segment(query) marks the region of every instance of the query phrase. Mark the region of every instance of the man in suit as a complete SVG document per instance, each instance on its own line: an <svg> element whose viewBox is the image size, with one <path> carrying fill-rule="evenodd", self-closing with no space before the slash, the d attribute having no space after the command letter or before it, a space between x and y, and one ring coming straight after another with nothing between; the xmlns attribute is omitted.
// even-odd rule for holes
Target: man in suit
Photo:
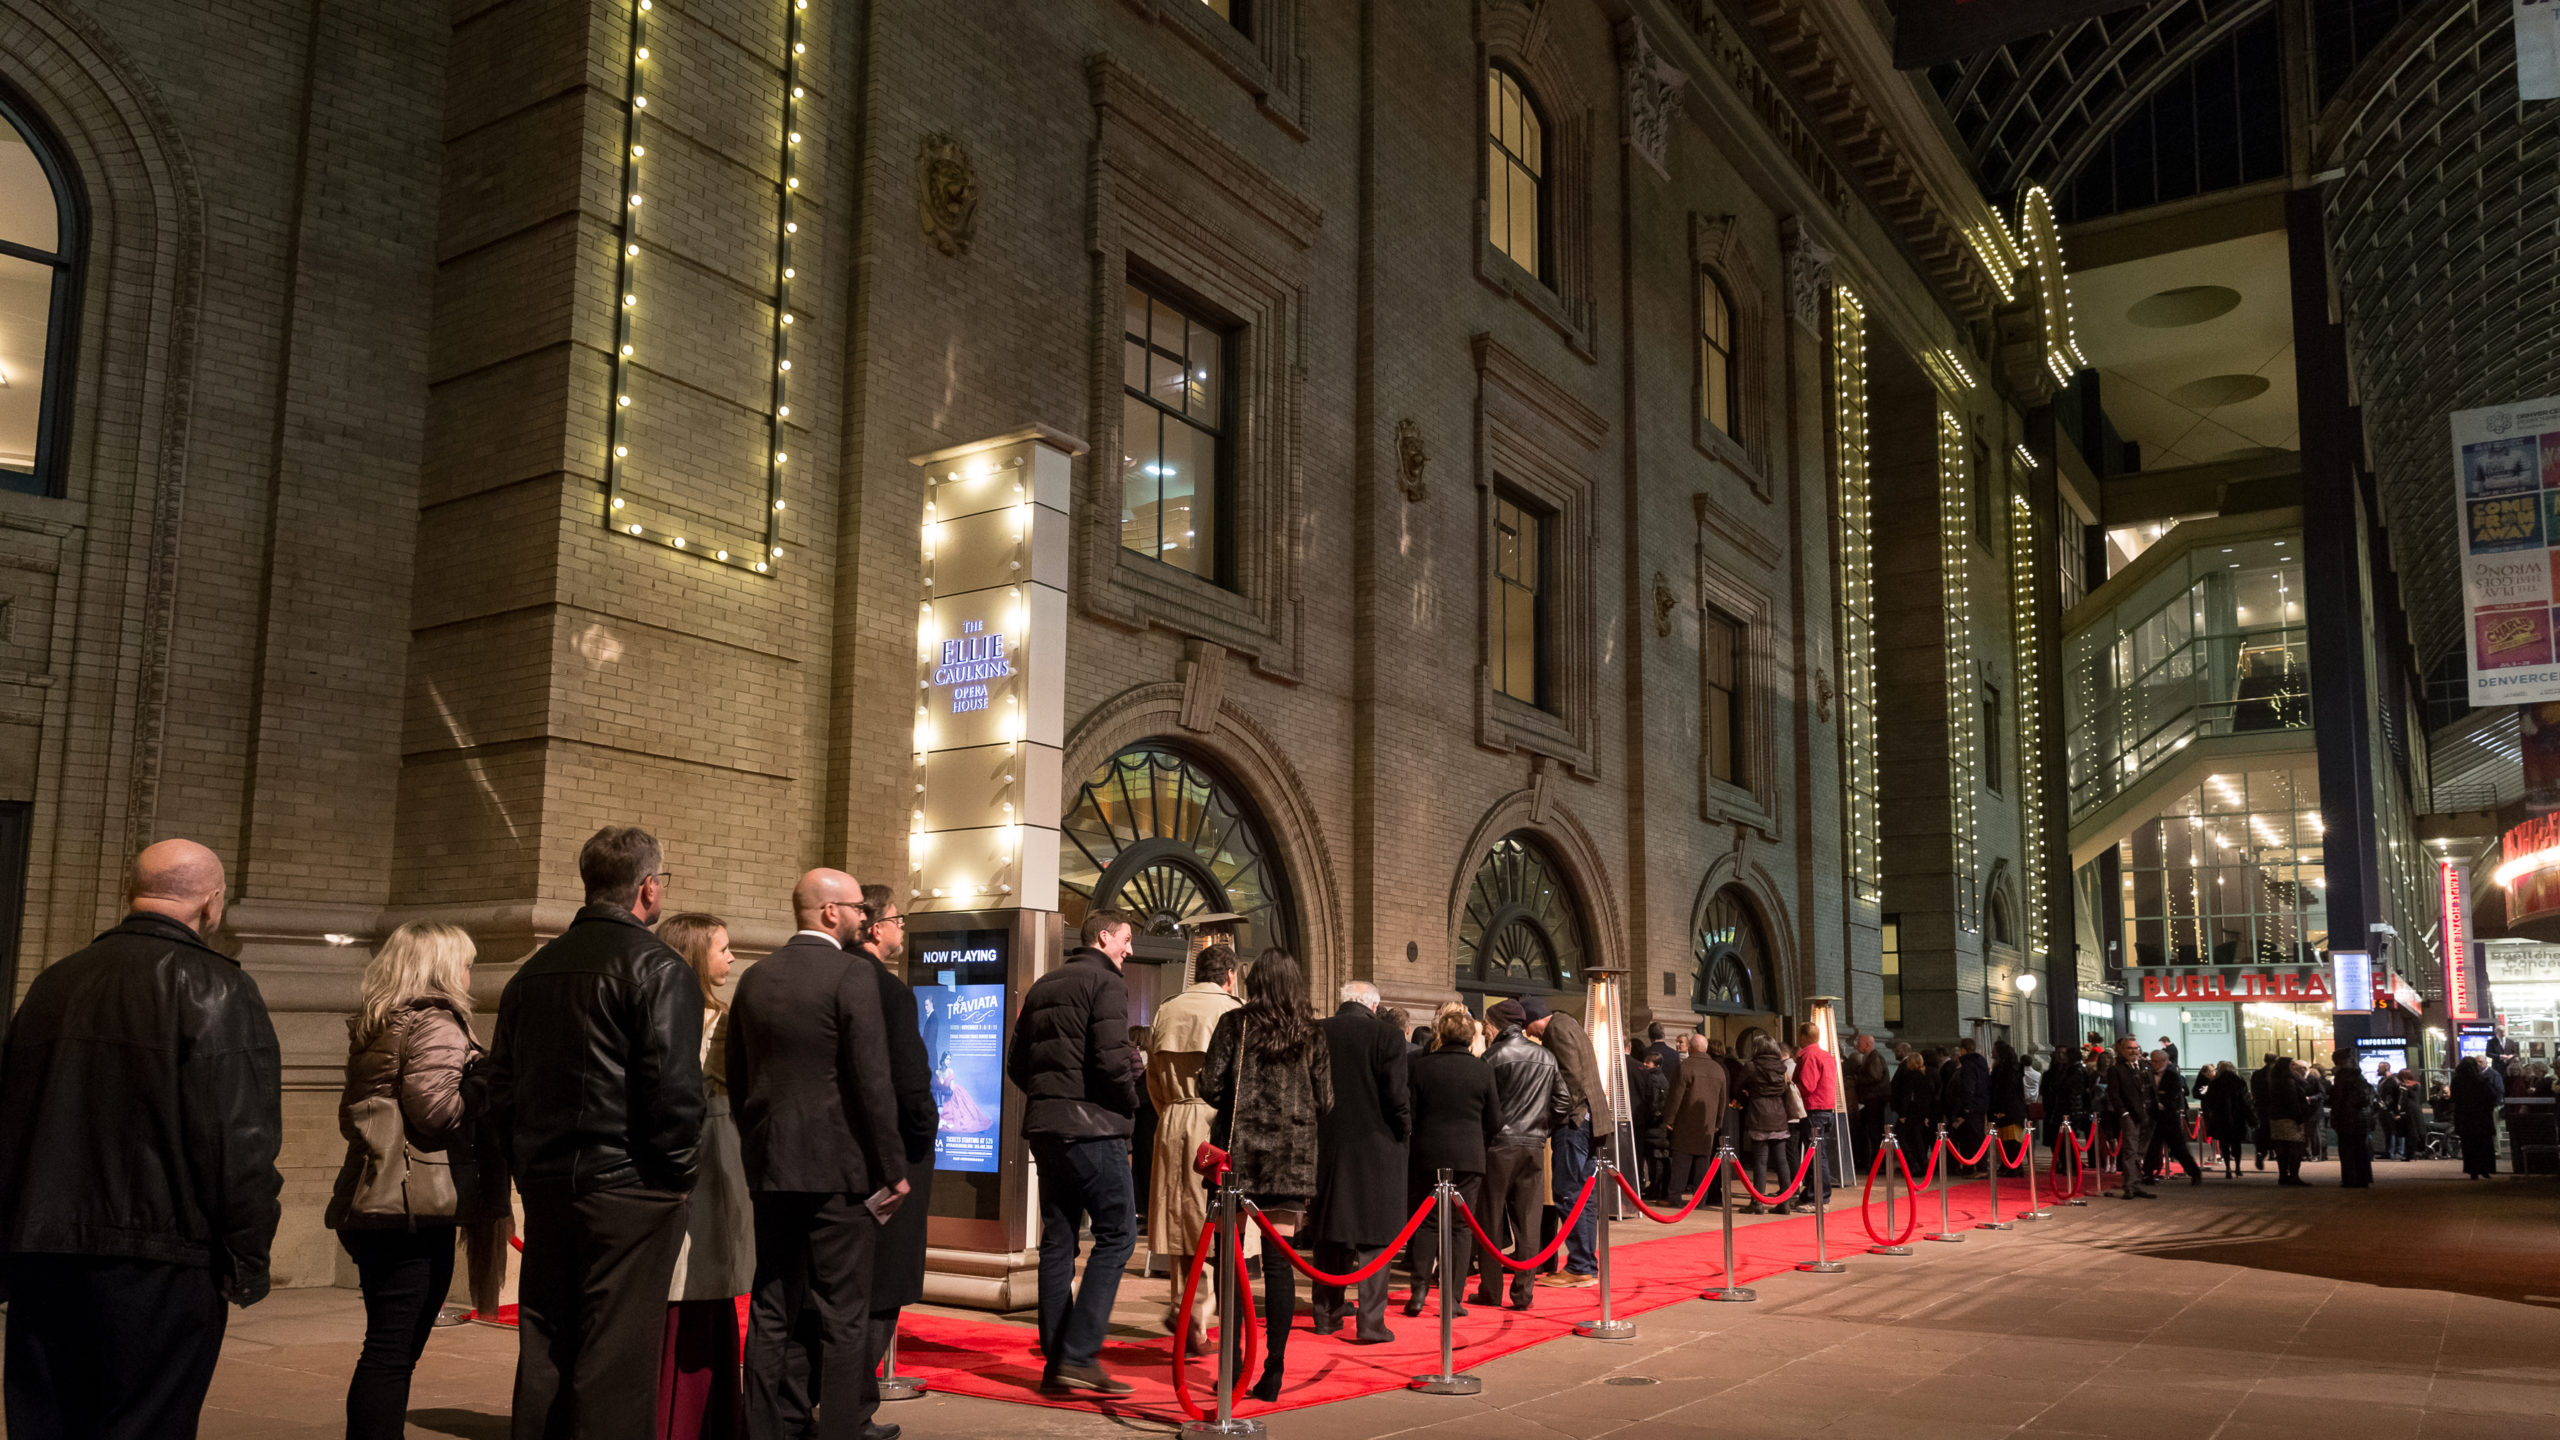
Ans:
<svg viewBox="0 0 2560 1440"><path fill-rule="evenodd" d="M2113 1118L2120 1145L2120 1160L2124 1181L2123 1199L2156 1198L2153 1192L2140 1186L2140 1173L2157 1104L2156 1083L2152 1069L2144 1060L2137 1040L2130 1035L2119 1038L2115 1061L2104 1074L2100 1114Z"/></svg>
<svg viewBox="0 0 2560 1440"><path fill-rule="evenodd" d="M1132 917L1115 910L1094 910L1082 921L1080 946L1032 985L1023 998L1007 1059L1007 1076L1025 1095L1024 1132L1038 1170L1041 1212L1039 1327L1046 1390L1126 1395L1133 1387L1108 1375L1098 1364L1123 1268L1135 1246L1135 1203L1130 1151L1144 1058L1129 1044L1123 966L1132 946ZM1094 1240L1080 1290L1075 1286L1079 1231L1089 1216Z"/></svg>
<svg viewBox="0 0 2560 1440"><path fill-rule="evenodd" d="M1729 1076L1721 1060L1710 1052L1710 1043L1704 1035L1689 1036L1690 1052L1674 1075L1664 1106L1670 1132L1671 1162L1666 1196L1671 1203L1684 1204L1701 1186L1724 1136L1725 1115L1729 1107Z"/></svg>
<svg viewBox="0 0 2560 1440"><path fill-rule="evenodd" d="M884 1218L894 1218L910 1188L877 964L849 951L866 930L860 885L845 872L821 868L805 873L791 895L798 931L739 980L729 1019L728 1063L744 1163L755 1212L757 1264L744 1363L749 1434L760 1438L813 1434L825 1440L857 1440L869 1430L878 1403L871 1321L873 1284ZM809 1394L793 1380L793 1328L804 1309L816 1312L809 1388L826 1399L812 1428L805 1410Z"/></svg>
<svg viewBox="0 0 2560 1440"><path fill-rule="evenodd" d="M1307 1224L1319 1269L1345 1274L1367 1263L1395 1239L1410 1211L1404 1203L1411 1110L1407 1073L1408 1042L1398 1026L1381 1020L1375 1013L1381 997L1373 983L1355 980L1341 985L1338 1013L1318 1024L1330 1051L1333 1105L1320 1119L1317 1187ZM1383 1322L1390 1277L1384 1266L1358 1286L1354 1344L1379 1344L1394 1338ZM1314 1289L1313 1330L1321 1336L1340 1331L1344 1288L1319 1284Z"/></svg>
<svg viewBox="0 0 2560 1440"><path fill-rule="evenodd" d="M927 1221L940 1113L932 1092L932 1069L919 1029L915 994L899 970L907 955L904 914L890 886L873 884L862 887L867 932L859 950L872 961L878 981L892 1087L910 1190L880 1235L872 1287L870 1335L874 1357L888 1353L903 1305L921 1302L927 1247ZM864 1440L896 1440L899 1427L873 1424ZM865 1389L876 1405L876 1381Z"/></svg>
<svg viewBox="0 0 2560 1440"><path fill-rule="evenodd" d="M684 959L652 933L668 881L657 840L637 827L606 827L589 838L578 856L586 901L566 930L524 962L502 992L488 1067L492 1126L506 1139L527 1222L519 1287L519 1353L511 1415L516 1440L642 1435L654 1425L667 1296L685 1237L706 1093L700 1065L704 1006L699 980Z"/></svg>
<svg viewBox="0 0 2560 1440"><path fill-rule="evenodd" d="M0 1298L8 1298L6 1401L8 1429L18 1436L194 1436L227 1324L227 1304L252 1305L268 1293L271 1242L280 1219L281 1070L278 1043L255 981L206 942L223 918L227 883L220 859L196 842L172 838L143 849L131 869L125 918L81 950L47 967L33 980L0 1052Z"/></svg>

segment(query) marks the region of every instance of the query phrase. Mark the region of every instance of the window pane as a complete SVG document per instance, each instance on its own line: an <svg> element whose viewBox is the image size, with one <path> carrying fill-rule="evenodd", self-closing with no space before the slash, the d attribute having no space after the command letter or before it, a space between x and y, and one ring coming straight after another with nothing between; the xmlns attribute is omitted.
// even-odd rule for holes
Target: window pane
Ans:
<svg viewBox="0 0 2560 1440"><path fill-rule="evenodd" d="M1541 273L1538 249L1538 217L1539 195L1536 180L1515 165L1509 189L1511 244L1508 252L1516 263L1533 275Z"/></svg>
<svg viewBox="0 0 2560 1440"><path fill-rule="evenodd" d="M1491 114L1494 137L1505 147L1517 151L1519 124L1518 90L1509 78L1496 72L1493 81L1493 107Z"/></svg>
<svg viewBox="0 0 2560 1440"><path fill-rule="evenodd" d="M1505 613L1504 692L1529 704L1538 704L1536 630L1536 594L1524 588L1510 587L1505 590Z"/></svg>
<svg viewBox="0 0 2560 1440"><path fill-rule="evenodd" d="M1543 127L1534 110L1523 97L1519 102L1518 110L1520 124L1514 148L1532 177L1543 177Z"/></svg>
<svg viewBox="0 0 2560 1440"><path fill-rule="evenodd" d="M1526 511L1515 511L1519 536L1519 560L1518 571L1520 583L1533 592L1542 587L1541 565L1542 555L1541 533L1542 518Z"/></svg>
<svg viewBox="0 0 2560 1440"><path fill-rule="evenodd" d="M1158 556L1167 563L1205 577L1214 577L1214 514L1217 455L1214 438L1170 418L1164 423L1163 530Z"/></svg>
<svg viewBox="0 0 2560 1440"><path fill-rule="evenodd" d="M48 329L56 271L54 267L11 257L0 257L0 383L0 445L0 466L23 471L33 471L46 376Z"/></svg>
<svg viewBox="0 0 2560 1440"><path fill-rule="evenodd" d="M1144 393L1147 388L1147 349L1142 343L1132 340L1124 340L1124 387Z"/></svg>
<svg viewBox="0 0 2560 1440"><path fill-rule="evenodd" d="M1222 344L1218 335L1200 321L1189 321L1188 357L1191 375L1188 391L1187 413L1212 429L1222 429L1222 410L1224 387Z"/></svg>
<svg viewBox="0 0 2560 1440"><path fill-rule="evenodd" d="M48 252L60 251L60 220L54 192L41 164L24 138L10 125L0 124L0 239Z"/></svg>
<svg viewBox="0 0 2560 1440"><path fill-rule="evenodd" d="M1731 412L1731 381L1728 356L1710 342L1702 347L1702 386L1706 419L1719 430L1729 435L1733 433L1733 418Z"/></svg>
<svg viewBox="0 0 2560 1440"><path fill-rule="evenodd" d="M1124 303L1124 332L1142 343L1146 340L1148 329L1147 318L1149 301L1145 292L1134 285L1125 286Z"/></svg>
<svg viewBox="0 0 2560 1440"><path fill-rule="evenodd" d="M1734 751L1733 698L1728 691L1710 690L1708 748L1710 773L1714 778L1730 783L1738 782L1732 759Z"/></svg>
<svg viewBox="0 0 2560 1440"><path fill-rule="evenodd" d="M1123 495L1122 504L1123 546L1154 555L1158 542L1159 413L1136 396L1124 396L1123 431Z"/></svg>

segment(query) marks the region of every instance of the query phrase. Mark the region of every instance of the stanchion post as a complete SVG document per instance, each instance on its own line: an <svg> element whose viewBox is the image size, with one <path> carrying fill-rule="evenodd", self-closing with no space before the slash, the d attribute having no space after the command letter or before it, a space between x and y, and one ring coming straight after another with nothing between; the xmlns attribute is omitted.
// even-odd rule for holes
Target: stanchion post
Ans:
<svg viewBox="0 0 2560 1440"><path fill-rule="evenodd" d="M2076 1207L2086 1207L2089 1203L2086 1197L2087 1185L2086 1164L2067 1116L2063 1121L2060 1133L2062 1144L2069 1148L2074 1164L2076 1184L2075 1194L2064 1203Z"/></svg>
<svg viewBox="0 0 2560 1440"><path fill-rule="evenodd" d="M2001 1231L2014 1229L2013 1223L2002 1219L2000 1212L1998 1174L2003 1158L1996 1128L1986 1136L1986 1143L1990 1148L1988 1171L1992 1215L1988 1221L1977 1222L1975 1229Z"/></svg>
<svg viewBox="0 0 2560 1440"><path fill-rule="evenodd" d="M2015 1218L2022 1220L2041 1220L2050 1218L2050 1211L2042 1208L2038 1193L2036 1175L2035 1132L2031 1122L2025 1133L2026 1162L2025 1171L2029 1196L2028 1209Z"/></svg>
<svg viewBox="0 0 2560 1440"><path fill-rule="evenodd" d="M1720 1210L1723 1234L1723 1268L1721 1285L1703 1292L1700 1298L1713 1301L1746 1303L1756 1301L1756 1290L1734 1285L1735 1253L1733 1235L1734 1220L1733 1189L1741 1174L1738 1157L1728 1142L1720 1148L1716 1163L1720 1167L1728 1163L1734 1166L1733 1172L1727 1175L1720 1196Z"/></svg>
<svg viewBox="0 0 2560 1440"><path fill-rule="evenodd" d="M1258 1440L1267 1433L1261 1421L1235 1416L1233 1409L1238 1349L1242 1342L1243 1327L1237 1323L1238 1297L1236 1292L1238 1260L1241 1252L1238 1192L1232 1181L1223 1178L1216 1197L1218 1209L1216 1264L1219 1270L1219 1312L1220 1330L1215 1419L1185 1422L1180 1428L1183 1436L1220 1436L1227 1440ZM1188 1326L1188 1315L1180 1321Z"/></svg>
<svg viewBox="0 0 2560 1440"><path fill-rule="evenodd" d="M1605 1211L1599 1218L1597 1255L1600 1313L1596 1319L1578 1322L1574 1327L1575 1334L1586 1338L1631 1339L1637 1329L1632 1321L1612 1318L1612 1297L1611 1218ZM1612 1158L1604 1156L1599 1159L1589 1203L1598 1201L1603 1190L1615 1193L1614 1178L1618 1172Z"/></svg>
<svg viewBox="0 0 2560 1440"><path fill-rule="evenodd" d="M1945 1125L1942 1121L1938 1124L1933 1151L1938 1169L1938 1196L1941 1215L1941 1227L1939 1231L1925 1235L1923 1239L1944 1243L1961 1243L1965 1237L1952 1231L1949 1216L1949 1194L1954 1155Z"/></svg>
<svg viewBox="0 0 2560 1440"><path fill-rule="evenodd" d="M1453 1213L1456 1200L1452 1169L1438 1169L1434 1193L1437 1217L1440 1331L1440 1360L1438 1372L1410 1377L1408 1389L1434 1395L1472 1395L1481 1392L1480 1377L1453 1372L1453 1294L1462 1293L1466 1278L1456 1273L1454 1264ZM1499 1263L1488 1258L1488 1266Z"/></svg>
<svg viewBox="0 0 2560 1440"><path fill-rule="evenodd" d="M1902 1166L1897 1135L1889 1128L1884 1132L1883 1143L1887 1149L1878 1168L1884 1172L1886 1180L1886 1217L1885 1234L1889 1237L1897 1233L1893 1201L1895 1174ZM1909 1246L1895 1243L1889 1239L1886 1243L1870 1246L1867 1253L1883 1256L1907 1256L1913 1253Z"/></svg>
<svg viewBox="0 0 2560 1440"><path fill-rule="evenodd" d="M1830 1177L1827 1126L1810 1126L1815 1150L1814 1169L1826 1183L1816 1194L1815 1226L1816 1258L1813 1262L1799 1264L1794 1268L1801 1272L1828 1274L1841 1273L1847 1268L1842 1262L1831 1260L1827 1254L1826 1219Z"/></svg>
<svg viewBox="0 0 2560 1440"><path fill-rule="evenodd" d="M877 1384L878 1397L883 1401L906 1400L921 1397L925 1392L924 1382L918 1378L899 1374L897 1368L898 1335L894 1324L888 1338Z"/></svg>

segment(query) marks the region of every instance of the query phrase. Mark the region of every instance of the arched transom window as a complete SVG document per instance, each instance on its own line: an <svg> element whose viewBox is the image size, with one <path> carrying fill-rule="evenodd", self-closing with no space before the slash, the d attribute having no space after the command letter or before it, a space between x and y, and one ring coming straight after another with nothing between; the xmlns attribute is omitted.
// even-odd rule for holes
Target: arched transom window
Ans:
<svg viewBox="0 0 2560 1440"><path fill-rule="evenodd" d="M1583 943L1581 923L1570 887L1545 850L1533 838L1517 832L1495 843L1484 855L1472 879L1460 925L1456 961L1458 989L1480 993L1528 995L1583 988Z"/></svg>
<svg viewBox="0 0 2560 1440"><path fill-rule="evenodd" d="M1171 936L1193 915L1231 911L1245 917L1237 937L1239 952L1250 956L1266 944L1295 948L1285 881L1259 820L1244 797L1202 763L1162 744L1146 743L1123 750L1092 772L1076 794L1062 822L1060 886L1064 922L1070 930L1094 907L1132 911L1143 933Z"/></svg>
<svg viewBox="0 0 2560 1440"><path fill-rule="evenodd" d="M46 132L4 98L0 99L0 200L0 487L44 496L64 494L60 456L64 452L77 269L81 238L76 190L67 168L44 137Z"/></svg>
<svg viewBox="0 0 2560 1440"><path fill-rule="evenodd" d="M1729 886L1715 893L1703 911L1693 937L1692 1007L1698 1012L1725 1014L1776 1013L1779 1008L1765 935L1751 907L1738 891Z"/></svg>

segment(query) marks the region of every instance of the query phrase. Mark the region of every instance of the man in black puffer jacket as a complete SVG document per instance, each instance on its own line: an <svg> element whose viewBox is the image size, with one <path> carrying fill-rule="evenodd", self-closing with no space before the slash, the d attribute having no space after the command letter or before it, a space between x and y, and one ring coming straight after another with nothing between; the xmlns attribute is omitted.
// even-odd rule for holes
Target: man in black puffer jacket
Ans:
<svg viewBox="0 0 2560 1440"><path fill-rule="evenodd" d="M587 901L567 929L528 959L503 990L488 1067L492 1124L507 1140L526 1217L512 1426L518 1440L568 1432L599 1435L641 1435L653 1430L667 1294L685 1235L705 1098L700 1062L703 1007L699 982L686 962L648 929L661 910L666 881L657 840L637 827L607 827L586 841L578 861Z"/></svg>
<svg viewBox="0 0 2560 1440"><path fill-rule="evenodd" d="M1126 1395L1132 1387L1107 1375L1098 1362L1122 1272L1136 1242L1134 1182L1129 1156L1143 1060L1127 1038L1127 996L1121 968L1131 948L1131 918L1120 911L1089 912L1081 928L1082 944L1026 991L1007 1059L1007 1075L1025 1095L1024 1133L1039 1170L1041 1218L1039 1333L1045 1364L1042 1388ZM1094 1239L1080 1291L1074 1285L1080 1226L1089 1217Z"/></svg>
<svg viewBox="0 0 2560 1440"><path fill-rule="evenodd" d="M0 1254L6 1257L8 1424L21 1435L194 1435L227 1323L226 1300L246 1307L268 1293L271 1244L280 1219L280 1049L256 984L232 961L203 943L223 918L226 879L219 858L193 841L165 840L143 851L134 866L125 919L33 980L0 1054Z"/></svg>

